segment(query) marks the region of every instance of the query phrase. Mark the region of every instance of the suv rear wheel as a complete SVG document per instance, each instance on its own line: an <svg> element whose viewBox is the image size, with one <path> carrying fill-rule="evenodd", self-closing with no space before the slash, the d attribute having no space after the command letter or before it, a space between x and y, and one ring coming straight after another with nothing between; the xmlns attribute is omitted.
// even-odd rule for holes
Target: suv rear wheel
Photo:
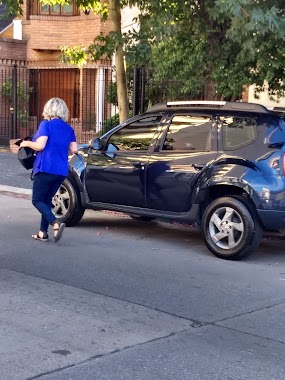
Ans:
<svg viewBox="0 0 285 380"><path fill-rule="evenodd" d="M215 255L220 258L227 259L241 259L250 255L258 246L261 240L262 234L262 229L259 221L256 215L250 213L249 208L246 204L232 197L222 197L211 202L204 212L202 219L202 230L205 243L209 250Z"/></svg>
<svg viewBox="0 0 285 380"><path fill-rule="evenodd" d="M71 182L66 178L53 198L52 203L52 210L57 219L58 219L62 222L66 223L67 226L74 226L80 221L83 216L85 209L81 206L80 195L78 189L73 186Z"/></svg>

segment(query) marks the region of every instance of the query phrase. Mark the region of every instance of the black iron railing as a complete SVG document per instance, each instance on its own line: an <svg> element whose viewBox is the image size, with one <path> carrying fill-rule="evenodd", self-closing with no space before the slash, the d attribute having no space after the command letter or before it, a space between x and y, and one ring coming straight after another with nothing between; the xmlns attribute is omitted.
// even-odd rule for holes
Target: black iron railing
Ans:
<svg viewBox="0 0 285 380"><path fill-rule="evenodd" d="M81 69L68 67L64 68L32 68L14 65L0 68L0 139L14 139L32 135L36 130L42 118L43 107L46 101L52 97L59 97L65 100L70 110L70 124L74 127L79 144L87 142L93 137L101 135L119 123L117 100L115 68L108 67L85 68ZM165 80L154 80L145 68L136 68L128 71L128 88L130 116L144 112L149 106L156 103L170 100L193 99L202 99L202 94L198 91L194 94L181 94L181 83L177 81Z"/></svg>

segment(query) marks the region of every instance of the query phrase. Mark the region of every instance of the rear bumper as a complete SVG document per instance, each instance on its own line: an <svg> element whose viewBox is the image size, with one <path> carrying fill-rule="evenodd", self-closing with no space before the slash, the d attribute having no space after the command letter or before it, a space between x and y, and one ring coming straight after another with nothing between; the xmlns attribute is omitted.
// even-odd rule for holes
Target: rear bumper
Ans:
<svg viewBox="0 0 285 380"><path fill-rule="evenodd" d="M281 230L285 229L285 211L267 210L257 210L259 216L261 220L265 230Z"/></svg>

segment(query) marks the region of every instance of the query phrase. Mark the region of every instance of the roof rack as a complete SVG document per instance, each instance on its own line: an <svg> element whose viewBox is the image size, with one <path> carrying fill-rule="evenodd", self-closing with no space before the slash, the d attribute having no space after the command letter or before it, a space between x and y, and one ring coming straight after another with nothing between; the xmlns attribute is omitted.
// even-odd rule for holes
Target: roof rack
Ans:
<svg viewBox="0 0 285 380"><path fill-rule="evenodd" d="M193 106L200 105L205 106L221 107L225 105L227 103L224 101L171 101L166 103L167 107L184 106L190 106L195 105Z"/></svg>
<svg viewBox="0 0 285 380"><path fill-rule="evenodd" d="M201 107L211 109L216 108L224 110L231 110L248 111L262 113L269 113L269 110L265 107L259 104L254 103L240 102L215 101L173 101L165 103L168 108L183 107L190 107L197 108Z"/></svg>

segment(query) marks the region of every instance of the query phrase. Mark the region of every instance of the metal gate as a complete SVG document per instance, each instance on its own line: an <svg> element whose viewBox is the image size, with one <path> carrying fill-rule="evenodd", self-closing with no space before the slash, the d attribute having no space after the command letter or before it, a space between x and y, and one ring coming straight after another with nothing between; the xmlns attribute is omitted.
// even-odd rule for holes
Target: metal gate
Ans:
<svg viewBox="0 0 285 380"><path fill-rule="evenodd" d="M102 134L119 123L118 113L115 69L111 67L77 68L66 67L56 68L42 68L26 67L14 65L14 66L0 68L0 140L15 139L33 135L42 119L43 106L50 97L60 97L66 102L70 112L70 124L74 127L78 142L82 143L87 142L92 138ZM151 78L151 70L134 68L128 71L128 89L130 116L144 112L150 105L167 100L190 99L201 99L202 95L198 91L194 94L180 94L181 82L169 80L156 81Z"/></svg>

